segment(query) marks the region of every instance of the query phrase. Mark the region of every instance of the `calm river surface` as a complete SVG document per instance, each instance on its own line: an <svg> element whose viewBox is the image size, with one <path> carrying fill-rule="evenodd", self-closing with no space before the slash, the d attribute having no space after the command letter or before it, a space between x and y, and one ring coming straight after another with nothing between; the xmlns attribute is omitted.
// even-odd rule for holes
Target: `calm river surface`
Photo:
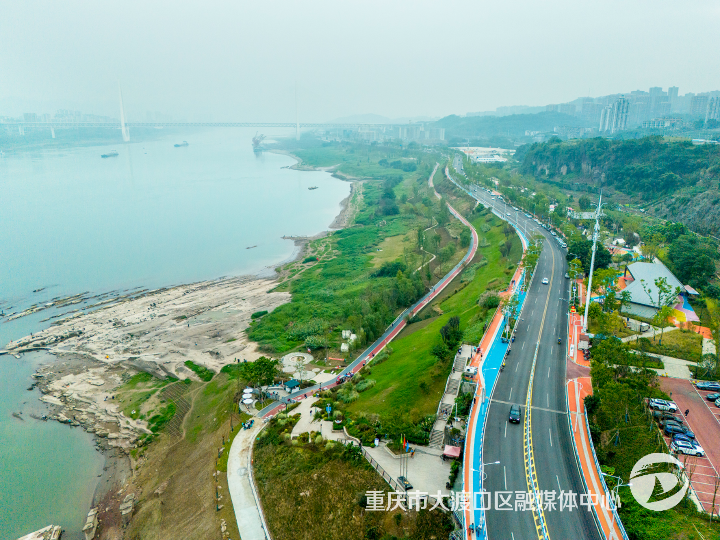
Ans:
<svg viewBox="0 0 720 540"><path fill-rule="evenodd" d="M322 172L305 172L286 169L295 162L287 156L268 153L254 154L250 142L256 130L226 129L179 135L153 141L11 154L0 157L0 307L6 314L60 296L89 291L94 293L140 286L153 288L231 275L257 273L293 256L294 243L280 238L284 235L312 235L327 229L340 210L340 203L349 193L350 185ZM12 539L51 523L65 527L69 539L78 538L104 461L85 432L56 423L33 420L28 414L44 412L37 391L26 391L37 364L52 360L39 354L21 357L0 356L0 539ZM0 346L44 327L49 310L11 322L0 319ZM103 160L99 155L115 149L120 155ZM181 137L189 142L188 147L172 147ZM21 411L24 421L11 415Z"/></svg>

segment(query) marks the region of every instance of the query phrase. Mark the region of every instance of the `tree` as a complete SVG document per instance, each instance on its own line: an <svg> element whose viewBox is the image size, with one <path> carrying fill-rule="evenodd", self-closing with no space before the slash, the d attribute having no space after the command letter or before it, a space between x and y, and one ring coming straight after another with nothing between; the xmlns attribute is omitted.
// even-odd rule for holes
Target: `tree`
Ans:
<svg viewBox="0 0 720 540"><path fill-rule="evenodd" d="M443 341L450 351L453 351L461 341L463 333L460 329L460 322L459 317L453 316L448 321L440 330L440 333Z"/></svg>
<svg viewBox="0 0 720 540"><path fill-rule="evenodd" d="M471 233L470 229L466 228L464 228L461 233L459 238L460 244L461 247L465 248L469 246L471 241Z"/></svg>
<svg viewBox="0 0 720 540"><path fill-rule="evenodd" d="M584 273L589 275L592 252L592 242L580 235L575 235L570 240L568 244L568 249L567 260L580 259ZM595 262L595 271L599 268L607 268L612 261L612 256L606 248L599 242L596 247Z"/></svg>
<svg viewBox="0 0 720 540"><path fill-rule="evenodd" d="M578 203L582 211L588 211L591 207L592 206L592 202L589 197L585 196L587 195L583 195L579 198Z"/></svg>
<svg viewBox="0 0 720 540"><path fill-rule="evenodd" d="M680 289L678 286L673 290L665 277L661 277L654 280L655 290L641 278L641 285L653 304L658 310L654 318L660 323L661 329L660 345L662 343L662 339L664 332L664 327L667 322L668 317L672 314L672 309L669 308L675 303L677 297L680 293Z"/></svg>
<svg viewBox="0 0 720 540"><path fill-rule="evenodd" d="M241 378L247 381L257 387L267 386L273 383L278 373L278 367L279 360L268 358L263 356L252 362L244 362L239 364L239 371ZM263 397L264 400L264 392Z"/></svg>
<svg viewBox="0 0 720 540"><path fill-rule="evenodd" d="M673 271L683 283L688 283L696 288L702 288L712 279L715 273L715 263L718 258L717 248L708 242L693 235L681 235L672 242L668 251L668 255Z"/></svg>

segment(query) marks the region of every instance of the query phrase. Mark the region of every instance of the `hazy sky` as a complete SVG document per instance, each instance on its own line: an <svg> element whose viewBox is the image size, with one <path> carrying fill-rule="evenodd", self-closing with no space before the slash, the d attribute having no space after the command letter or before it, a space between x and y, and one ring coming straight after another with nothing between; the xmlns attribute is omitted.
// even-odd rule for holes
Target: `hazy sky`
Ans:
<svg viewBox="0 0 720 540"><path fill-rule="evenodd" d="M147 111L158 111L187 119L295 121L295 83L297 80L300 121L322 121L348 115L372 113L393 117L425 115L435 116L493 109L505 105L539 105L656 86L678 85L681 93L720 89L720 3L716 0L604 0L597 2L578 0L418 1L285 1L281 0L177 2L141 1L28 1L0 0L0 114L17 114L30 106L34 112L53 112L59 106L78 107L84 111L118 116L117 84L122 86L128 120L145 121Z"/></svg>

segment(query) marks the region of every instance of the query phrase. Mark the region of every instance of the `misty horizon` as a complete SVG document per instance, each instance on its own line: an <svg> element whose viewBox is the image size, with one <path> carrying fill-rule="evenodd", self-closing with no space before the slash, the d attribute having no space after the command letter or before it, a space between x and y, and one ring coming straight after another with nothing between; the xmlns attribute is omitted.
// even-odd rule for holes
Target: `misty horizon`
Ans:
<svg viewBox="0 0 720 540"><path fill-rule="evenodd" d="M118 87L122 87L128 121L145 121L148 111L187 120L294 122L296 86L300 122L323 122L354 115L377 115L389 118L441 117L517 105L538 106L659 86L680 86L681 93L717 90L720 59L701 52L713 50L720 5L705 0L691 5L607 2L601 10L579 10L574 2L560 1L549 4L481 5L462 1L442 8L426 2L407 7L375 3L347 7L320 1L308 5L228 4L214 2L200 10L176 10L168 5L148 5L140 9L117 2L94 4L79 2L6 5L0 27L0 38L6 59L0 71L0 114L53 113L58 109L76 109L88 114L119 116Z"/></svg>

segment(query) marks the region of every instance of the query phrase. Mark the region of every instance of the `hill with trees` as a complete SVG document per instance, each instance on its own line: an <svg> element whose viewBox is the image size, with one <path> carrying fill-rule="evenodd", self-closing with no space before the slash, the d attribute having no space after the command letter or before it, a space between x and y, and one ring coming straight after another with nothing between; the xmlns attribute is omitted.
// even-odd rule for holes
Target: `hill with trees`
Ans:
<svg viewBox="0 0 720 540"><path fill-rule="evenodd" d="M614 140L602 138L577 139L564 142L554 138L547 142L521 146L515 156L521 163L520 169L522 173L534 176L537 180L557 185L564 189L596 193L601 190L618 202L636 202L646 211L659 218L682 222L696 232L716 235L720 234L720 193L717 188L720 177L720 145L694 145L688 140L675 141L653 136L631 140Z"/></svg>

